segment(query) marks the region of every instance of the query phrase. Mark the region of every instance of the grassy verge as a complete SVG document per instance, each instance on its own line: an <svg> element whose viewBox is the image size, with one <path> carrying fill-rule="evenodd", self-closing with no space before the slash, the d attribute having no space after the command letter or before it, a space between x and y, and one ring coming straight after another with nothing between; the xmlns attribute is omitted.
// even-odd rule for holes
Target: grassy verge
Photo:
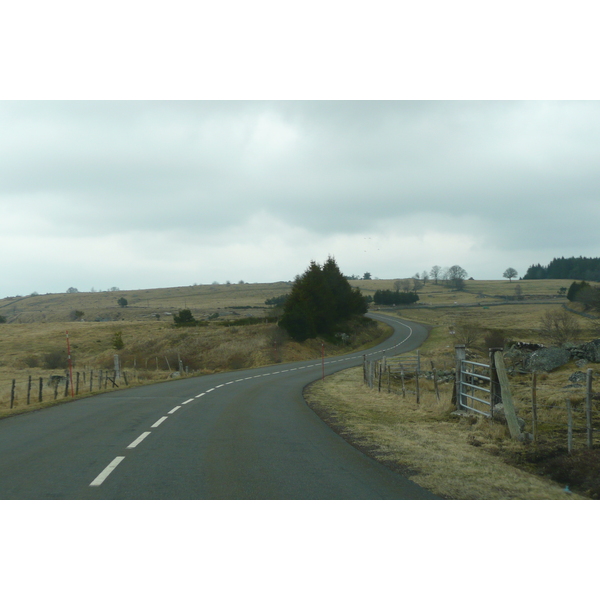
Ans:
<svg viewBox="0 0 600 600"><path fill-rule="evenodd" d="M519 444L506 437L505 427L482 418L459 418L451 415L451 385L442 386L441 401L437 402L431 386L423 385L421 401L417 406L413 397L372 390L363 384L361 367L337 373L311 385L304 393L310 407L339 434L362 451L394 470L404 474L420 485L442 497L452 499L585 499L581 496L564 491L564 486L506 463L504 455L520 448ZM484 448L477 442L480 437L496 440Z"/></svg>

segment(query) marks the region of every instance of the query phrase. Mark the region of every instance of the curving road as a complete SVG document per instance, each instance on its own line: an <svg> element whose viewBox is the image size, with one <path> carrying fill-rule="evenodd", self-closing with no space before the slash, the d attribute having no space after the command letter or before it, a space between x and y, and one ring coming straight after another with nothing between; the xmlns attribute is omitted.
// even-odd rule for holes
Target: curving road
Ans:
<svg viewBox="0 0 600 600"><path fill-rule="evenodd" d="M301 394L305 386L321 376L322 362L313 360L187 379L104 394L0 421L0 499L436 499L434 495L362 454L330 430L307 406ZM394 326L395 334L366 355L395 354L416 349L428 336L423 326L392 317L369 315ZM325 360L325 375L362 363L364 353L355 353Z"/></svg>

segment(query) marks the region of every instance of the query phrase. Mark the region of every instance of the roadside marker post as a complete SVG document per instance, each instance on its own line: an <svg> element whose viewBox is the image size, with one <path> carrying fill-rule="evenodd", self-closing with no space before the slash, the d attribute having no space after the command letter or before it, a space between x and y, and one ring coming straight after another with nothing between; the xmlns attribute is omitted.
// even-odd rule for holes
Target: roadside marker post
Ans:
<svg viewBox="0 0 600 600"><path fill-rule="evenodd" d="M73 377L73 373L71 355L69 337L68 331L66 331L67 348L68 354L68 361L69 373L70 377L69 377L71 392L71 397L74 397Z"/></svg>

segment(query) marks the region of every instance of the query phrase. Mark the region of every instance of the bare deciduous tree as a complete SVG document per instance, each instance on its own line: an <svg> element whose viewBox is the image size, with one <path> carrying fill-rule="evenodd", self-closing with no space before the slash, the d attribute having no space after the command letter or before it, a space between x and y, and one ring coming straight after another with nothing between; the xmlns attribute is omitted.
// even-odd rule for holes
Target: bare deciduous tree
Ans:
<svg viewBox="0 0 600 600"><path fill-rule="evenodd" d="M574 342L579 338L581 331L577 318L571 313L563 309L547 310L542 316L540 330L541 334L555 343L559 345L569 342Z"/></svg>
<svg viewBox="0 0 600 600"><path fill-rule="evenodd" d="M482 333L480 328L468 322L461 322L456 324L455 328L456 342L467 347L471 347L476 345Z"/></svg>
<svg viewBox="0 0 600 600"><path fill-rule="evenodd" d="M440 276L442 269L443 268L437 265L436 265L431 268L430 273L431 277L434 279L434 283L437 285L438 284L438 280Z"/></svg>

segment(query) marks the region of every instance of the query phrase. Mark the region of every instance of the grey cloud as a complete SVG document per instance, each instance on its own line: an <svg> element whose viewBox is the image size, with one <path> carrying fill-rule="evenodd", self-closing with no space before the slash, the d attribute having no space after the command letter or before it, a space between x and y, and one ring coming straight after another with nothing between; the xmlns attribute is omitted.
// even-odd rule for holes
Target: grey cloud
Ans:
<svg viewBox="0 0 600 600"><path fill-rule="evenodd" d="M182 239L226 239L231 227L243 228L256 214L266 214L291 227L297 227L325 239L330 236L382 231L386 223L411 223L412 230L448 230L461 222L481 224L490 247L497 253L521 248L536 262L561 247L563 253L599 253L595 242L600 156L600 104L594 102L343 102L1 102L0 112L0 205L15 216L26 210L52 231L68 222L70 235L82 238L112 233L176 231Z"/></svg>

